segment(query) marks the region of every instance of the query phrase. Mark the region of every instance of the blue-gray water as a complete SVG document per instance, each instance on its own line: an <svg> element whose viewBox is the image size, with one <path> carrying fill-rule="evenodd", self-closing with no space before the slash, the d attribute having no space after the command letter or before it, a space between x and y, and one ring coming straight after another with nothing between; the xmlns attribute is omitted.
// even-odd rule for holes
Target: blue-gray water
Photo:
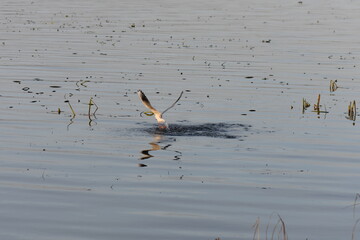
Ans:
<svg viewBox="0 0 360 240"><path fill-rule="evenodd" d="M354 224L360 216L359 209L352 207L356 194L360 192L359 123L346 119L349 101L359 101L359 46L360 3L351 0L331 1L184 1L45 1L3 1L0 11L0 101L0 239L157 239L252 239L254 232L253 223L260 218L261 239L265 239L265 231L270 215L274 226L277 220L275 213L282 216L290 239L351 239ZM179 104L165 114L171 131L158 132L154 117L140 116L145 109L135 92L141 88L156 108L165 109L184 91ZM328 112L319 115L311 109L321 93L321 109ZM339 88L333 93L329 93L329 81L338 79ZM312 106L302 113L302 98L310 102ZM89 119L89 105L90 97L98 107L94 117L95 105L91 106ZM76 112L74 118L66 100Z"/></svg>

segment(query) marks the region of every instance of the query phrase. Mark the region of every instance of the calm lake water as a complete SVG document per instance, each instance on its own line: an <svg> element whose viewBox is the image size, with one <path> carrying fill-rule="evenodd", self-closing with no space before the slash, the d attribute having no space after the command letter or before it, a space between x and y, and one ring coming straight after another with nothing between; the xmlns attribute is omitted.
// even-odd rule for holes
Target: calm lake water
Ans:
<svg viewBox="0 0 360 240"><path fill-rule="evenodd" d="M354 225L360 217L359 207L353 207L355 197L360 191L360 174L359 123L346 118L349 101L359 101L359 75L360 3L352 0L280 1L187 1L146 1L22 0L2 2L0 12L0 102L0 239L76 239L124 239L233 240L253 239L255 221L260 220L260 239L266 239L266 227L269 223L268 240L280 214L290 239L351 239L353 233L360 235L358 228L353 232ZM135 92L141 88L156 108L165 109L184 91L184 95L177 105L165 114L171 129L167 132L157 131L155 117L140 115L145 109ZM312 112L319 93L322 113ZM337 80L338 89L330 94L329 80ZM302 107L304 97L311 105L304 113ZM89 114L90 98L96 105L91 105ZM74 117L69 105L74 109Z"/></svg>

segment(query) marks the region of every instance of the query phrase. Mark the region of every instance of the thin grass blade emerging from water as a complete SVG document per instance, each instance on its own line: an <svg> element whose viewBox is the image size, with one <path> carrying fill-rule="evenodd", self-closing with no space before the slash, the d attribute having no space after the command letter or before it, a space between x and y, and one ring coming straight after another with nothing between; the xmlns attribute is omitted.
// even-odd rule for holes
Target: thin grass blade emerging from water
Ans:
<svg viewBox="0 0 360 240"><path fill-rule="evenodd" d="M258 217L254 225L253 226L254 230L255 228L254 233L253 240L260 240L260 218Z"/></svg>
<svg viewBox="0 0 360 240"><path fill-rule="evenodd" d="M356 205L358 205L357 200L360 199L360 195L358 192L355 197L355 198L353 206L353 216L355 219L355 215Z"/></svg>
<svg viewBox="0 0 360 240"><path fill-rule="evenodd" d="M273 229L271 237L271 240L274 240L275 233L277 232L278 234L277 239L288 240L288 235L287 235L285 223L279 214L277 214L278 218L278 220ZM270 216L268 224L266 228L266 232L265 234L266 240L268 239L268 232L272 217L275 213L274 213Z"/></svg>
<svg viewBox="0 0 360 240"><path fill-rule="evenodd" d="M360 221L360 219L357 219L357 220L354 225L353 227L352 234L352 240L355 240L355 234L357 226Z"/></svg>

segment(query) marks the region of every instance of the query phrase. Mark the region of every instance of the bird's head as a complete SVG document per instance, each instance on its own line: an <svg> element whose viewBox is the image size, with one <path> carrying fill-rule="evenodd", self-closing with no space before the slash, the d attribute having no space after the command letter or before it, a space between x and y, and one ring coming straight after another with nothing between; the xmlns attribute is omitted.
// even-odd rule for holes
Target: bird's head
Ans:
<svg viewBox="0 0 360 240"><path fill-rule="evenodd" d="M158 126L160 130L169 130L169 127L165 120L161 118L162 119L157 119L158 121Z"/></svg>

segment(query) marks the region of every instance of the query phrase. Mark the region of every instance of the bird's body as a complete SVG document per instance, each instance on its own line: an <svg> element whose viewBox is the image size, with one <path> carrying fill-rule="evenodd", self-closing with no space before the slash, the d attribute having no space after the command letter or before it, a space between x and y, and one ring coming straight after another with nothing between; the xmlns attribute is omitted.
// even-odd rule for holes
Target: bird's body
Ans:
<svg viewBox="0 0 360 240"><path fill-rule="evenodd" d="M180 99L182 97L183 91L181 93L179 97L172 105L162 112L160 112L152 106L150 102L144 93L140 90L137 91L138 95L143 104L152 112L156 119L159 125L159 128L162 129L169 129L168 125L163 117L162 117L164 113L170 109L175 106L175 105Z"/></svg>

